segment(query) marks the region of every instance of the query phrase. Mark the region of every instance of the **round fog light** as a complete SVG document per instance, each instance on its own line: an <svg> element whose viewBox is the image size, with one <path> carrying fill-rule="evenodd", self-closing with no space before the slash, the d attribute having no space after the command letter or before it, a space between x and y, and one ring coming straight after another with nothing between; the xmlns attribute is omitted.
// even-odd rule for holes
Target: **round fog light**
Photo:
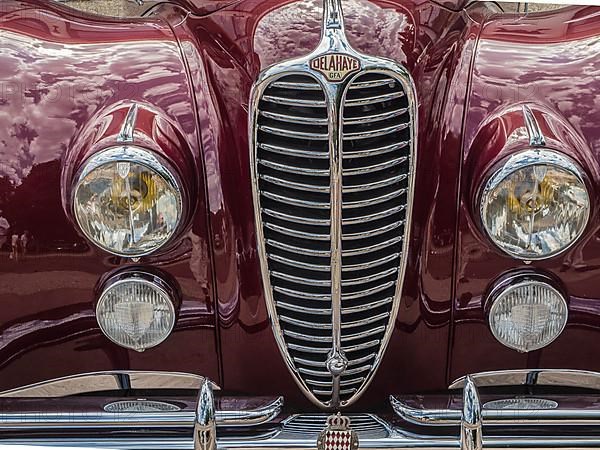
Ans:
<svg viewBox="0 0 600 450"><path fill-rule="evenodd" d="M170 334L174 328L176 316L174 303L166 284L153 275L138 273L130 273L123 277L122 275L112 282L107 284L107 288L102 292L96 308L96 315L101 331L113 342L123 347L140 351L156 346L165 340Z"/></svg>
<svg viewBox="0 0 600 450"><path fill-rule="evenodd" d="M520 352L528 352L545 347L554 341L562 332L566 326L568 315L568 309L567 302L563 294L551 284L551 280L543 275L535 274L513 277L498 284L490 293L489 325L495 338L504 345Z"/></svg>

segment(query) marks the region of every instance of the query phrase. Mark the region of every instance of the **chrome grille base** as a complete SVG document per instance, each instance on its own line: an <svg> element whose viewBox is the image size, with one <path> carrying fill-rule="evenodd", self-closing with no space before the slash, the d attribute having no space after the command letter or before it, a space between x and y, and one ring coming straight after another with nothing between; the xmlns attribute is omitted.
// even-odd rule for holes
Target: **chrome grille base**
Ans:
<svg viewBox="0 0 600 450"><path fill-rule="evenodd" d="M412 202L416 121L414 88L410 76L402 67L388 60L363 55L350 48L345 36L339 0L327 0L325 4L323 38L319 47L311 55L271 67L262 73L252 91L250 126L251 156L258 243L266 299L278 345L298 384L314 403L324 408L335 409L352 404L369 384L385 350L396 318L406 263L405 258ZM359 63L359 68L337 82L328 81L331 76L311 68L311 60L331 54Z"/></svg>

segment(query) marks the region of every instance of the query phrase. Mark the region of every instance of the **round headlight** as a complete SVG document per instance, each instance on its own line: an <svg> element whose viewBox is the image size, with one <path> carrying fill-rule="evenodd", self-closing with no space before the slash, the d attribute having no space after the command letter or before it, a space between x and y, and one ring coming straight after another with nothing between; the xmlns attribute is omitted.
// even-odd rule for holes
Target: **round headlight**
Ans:
<svg viewBox="0 0 600 450"><path fill-rule="evenodd" d="M533 260L547 258L565 250L581 236L587 224L590 211L590 199L579 166L569 158L557 152L546 150L527 150L512 156L489 178L483 189L480 200L480 212L484 228L494 243L501 249L512 256L525 260Z"/></svg>
<svg viewBox="0 0 600 450"><path fill-rule="evenodd" d="M173 235L181 219L182 209L181 193L174 175L151 152L135 147L119 147L106 150L95 155L86 162L81 171L76 184L73 198L75 218L86 237L103 249L119 256L138 257L151 253L165 244Z"/></svg>
<svg viewBox="0 0 600 450"><path fill-rule="evenodd" d="M550 284L549 280L541 276L519 276L499 284L490 293L490 299L491 306L488 314L490 328L495 338L504 345L521 352L527 352L543 348L555 340L562 332L566 325L568 317L568 308L566 300L562 293Z"/></svg>
<svg viewBox="0 0 600 450"><path fill-rule="evenodd" d="M176 317L174 302L164 282L150 275L131 273L124 277L120 276L116 281L108 282L98 301L96 309L97 320L102 331L109 339L120 346L138 351L142 351L160 344L168 337L174 328Z"/></svg>

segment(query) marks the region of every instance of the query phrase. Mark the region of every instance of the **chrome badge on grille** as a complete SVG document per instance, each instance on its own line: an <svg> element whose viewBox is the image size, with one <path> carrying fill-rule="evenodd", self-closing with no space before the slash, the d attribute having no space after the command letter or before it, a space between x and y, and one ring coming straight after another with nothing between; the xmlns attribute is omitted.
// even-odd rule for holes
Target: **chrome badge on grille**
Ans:
<svg viewBox="0 0 600 450"><path fill-rule="evenodd" d="M319 56L310 60L310 66L312 69L321 73L325 76L328 81L335 82L342 82L347 76L360 70L360 60L349 55L337 53L332 53Z"/></svg>
<svg viewBox="0 0 600 450"><path fill-rule="evenodd" d="M353 49L345 35L341 0L325 0L321 41L316 49L308 55L273 65L262 72L252 89L249 123L250 158L255 212L257 247L260 260L265 299L278 347L297 384L311 401L324 409L335 410L348 406L358 399L372 380L390 339L398 312L406 265L407 244L411 221L415 156L416 101L413 81L404 67L391 60L363 54ZM322 444L334 450L348 444L344 439ZM330 434L339 438L350 436L342 428Z"/></svg>
<svg viewBox="0 0 600 450"><path fill-rule="evenodd" d="M358 434L350 428L350 420L349 418L338 413L338 414L329 416L326 427L320 434L317 441L317 450L357 450L359 446Z"/></svg>

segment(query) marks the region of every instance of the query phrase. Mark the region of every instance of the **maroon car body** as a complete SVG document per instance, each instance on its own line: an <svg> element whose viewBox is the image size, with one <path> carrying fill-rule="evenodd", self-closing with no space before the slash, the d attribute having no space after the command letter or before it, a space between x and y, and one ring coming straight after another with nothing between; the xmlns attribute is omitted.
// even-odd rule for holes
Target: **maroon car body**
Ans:
<svg viewBox="0 0 600 450"><path fill-rule="evenodd" d="M9 225L0 257L0 391L78 373L114 370L149 370L197 373L212 379L224 392L248 395L285 395L287 405L299 409L313 408L295 384L277 348L266 307L256 238L247 129L251 90L260 73L269 66L310 53L320 43L322 2L308 0L172 1L158 5L142 18L109 18L90 15L61 4L39 0L10 0L0 3L0 215ZM360 410L381 408L390 393L444 392L454 379L470 373L504 369L564 368L600 371L596 345L600 331L600 242L597 237L600 171L599 48L600 8L579 6L526 15L502 14L494 4L422 0L351 0L344 5L346 32L350 44L362 53L391 59L404 66L413 78L418 102L417 158L412 219L403 292L391 340L372 384L354 407ZM583 237L563 255L527 265L500 252L481 232L474 203L483 175L507 153L506 139L524 122L518 108L526 102L535 112L548 139L582 165L588 177L592 204L590 220ZM188 204L184 230L164 251L132 261L104 252L84 238L69 210L69 188L79 163L99 148L114 144L119 127L132 102L143 110L137 130L157 142L157 150L183 169ZM176 279L183 300L174 332L163 344L141 353L119 347L102 334L95 319L95 304L102 279L126 266L155 267ZM492 281L509 271L524 267L541 269L558 277L570 299L570 318L564 333L550 346L524 355L497 343L489 329L481 300ZM32 236L29 254L19 260L9 258L11 234Z"/></svg>

